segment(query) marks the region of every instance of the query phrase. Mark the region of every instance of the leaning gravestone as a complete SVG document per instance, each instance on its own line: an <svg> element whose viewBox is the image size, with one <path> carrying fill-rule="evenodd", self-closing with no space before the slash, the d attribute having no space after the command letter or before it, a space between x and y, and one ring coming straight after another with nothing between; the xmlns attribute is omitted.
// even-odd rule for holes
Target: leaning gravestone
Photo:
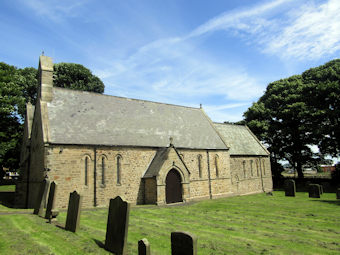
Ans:
<svg viewBox="0 0 340 255"><path fill-rule="evenodd" d="M340 188L337 188L336 194L336 198L339 199L340 199Z"/></svg>
<svg viewBox="0 0 340 255"><path fill-rule="evenodd" d="M320 191L320 195L324 194L323 193L323 187L320 183L319 185L318 183Z"/></svg>
<svg viewBox="0 0 340 255"><path fill-rule="evenodd" d="M46 207L46 199L50 184L50 181L48 180L43 180L40 186L36 203L33 214L36 214L42 217L43 217L44 208Z"/></svg>
<svg viewBox="0 0 340 255"><path fill-rule="evenodd" d="M55 216L56 217L56 216L53 212L53 215L52 216L52 211L54 211L55 207L55 200L57 188L57 184L53 181L50 185L50 189L49 193L47 206L46 209L45 217L46 219L50 219Z"/></svg>
<svg viewBox="0 0 340 255"><path fill-rule="evenodd" d="M295 181L293 180L286 180L284 184L285 190L285 196L291 196L295 197L296 190Z"/></svg>
<svg viewBox="0 0 340 255"><path fill-rule="evenodd" d="M76 232L79 226L80 216L82 200L82 196L81 196L75 191L71 193L70 194L68 208L66 221L65 228L65 229L69 231Z"/></svg>
<svg viewBox="0 0 340 255"><path fill-rule="evenodd" d="M320 186L317 184L310 184L309 187L309 197L314 198L320 198Z"/></svg>
<svg viewBox="0 0 340 255"><path fill-rule="evenodd" d="M108 216L106 236L105 243L105 249L114 253L117 255L122 255L126 254L126 249L128 230L130 204L122 200L118 195L115 199L110 199L109 212Z"/></svg>
<svg viewBox="0 0 340 255"><path fill-rule="evenodd" d="M189 233L183 232L172 232L171 235L171 254L174 255L197 255L197 238L193 235Z"/></svg>
<svg viewBox="0 0 340 255"><path fill-rule="evenodd" d="M138 255L148 255L152 254L150 252L150 245L147 239L144 238L138 241Z"/></svg>

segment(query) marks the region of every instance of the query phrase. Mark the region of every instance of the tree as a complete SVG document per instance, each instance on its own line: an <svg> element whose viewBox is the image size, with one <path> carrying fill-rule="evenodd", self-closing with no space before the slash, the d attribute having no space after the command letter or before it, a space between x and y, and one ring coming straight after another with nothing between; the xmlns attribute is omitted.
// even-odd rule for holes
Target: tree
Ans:
<svg viewBox="0 0 340 255"><path fill-rule="evenodd" d="M316 143L323 154L329 154L335 157L340 157L340 75L340 59L336 59L316 68L312 68L306 71L302 75L303 79L306 85L303 93L305 96L307 105L313 113L313 133L317 139Z"/></svg>
<svg viewBox="0 0 340 255"><path fill-rule="evenodd" d="M339 155L339 144L340 140L339 133L339 104L340 88L339 84L340 78L340 60L333 60L322 66L305 71L302 75L297 75L271 83L267 87L265 94L244 113L245 121L252 131L264 142L269 146L268 150L271 152L272 162L277 162L280 160L287 160L298 173L299 178L303 178L302 166L309 165L307 166L315 165L323 161L326 154L335 155ZM318 145L320 149L320 153L314 153L311 149L310 145Z"/></svg>
<svg viewBox="0 0 340 255"><path fill-rule="evenodd" d="M18 169L19 163L20 148L23 132L23 121L25 117L25 106L27 102L36 103L38 84L38 70L31 67L30 68L18 69L5 63L0 63L0 140L0 169L7 167L11 169ZM54 64L54 86L94 92L100 93L104 93L104 84L98 77L92 74L90 70L79 64L67 63Z"/></svg>
<svg viewBox="0 0 340 255"><path fill-rule="evenodd" d="M303 177L302 166L310 163L315 160L315 156L308 145L313 144L313 139L309 127L309 113L307 107L301 94L304 86L301 76L296 75L291 77L274 82L269 84L265 93L256 104L251 107L244 113L245 119L250 129L262 139L265 143L269 145L269 150L272 155L272 161L277 163L278 160L283 159L287 160L297 171L299 177Z"/></svg>
<svg viewBox="0 0 340 255"><path fill-rule="evenodd" d="M22 134L22 127L19 112L19 108L24 104L24 100L22 95L22 91L20 87L17 82L18 78L17 69L13 66L8 65L2 62L0 64L0 170L4 167L14 168L18 168L18 161L19 147L18 142Z"/></svg>
<svg viewBox="0 0 340 255"><path fill-rule="evenodd" d="M54 65L54 85L58 87L68 88L72 89L102 93L104 92L104 85L102 81L96 76L92 74L90 70L79 64L69 63L60 63Z"/></svg>

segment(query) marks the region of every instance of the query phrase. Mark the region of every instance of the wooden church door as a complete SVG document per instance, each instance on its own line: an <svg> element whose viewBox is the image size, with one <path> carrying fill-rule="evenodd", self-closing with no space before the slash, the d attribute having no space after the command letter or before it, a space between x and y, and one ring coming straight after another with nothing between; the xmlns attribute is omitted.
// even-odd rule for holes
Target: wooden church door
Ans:
<svg viewBox="0 0 340 255"><path fill-rule="evenodd" d="M166 203L171 203L182 202L182 188L181 177L177 170L173 169L169 171L166 178Z"/></svg>

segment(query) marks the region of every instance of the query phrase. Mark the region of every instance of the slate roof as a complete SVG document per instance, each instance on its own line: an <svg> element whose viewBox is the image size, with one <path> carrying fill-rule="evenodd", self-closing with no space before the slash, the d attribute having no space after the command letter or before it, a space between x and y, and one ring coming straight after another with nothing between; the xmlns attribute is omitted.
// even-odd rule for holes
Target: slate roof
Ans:
<svg viewBox="0 0 340 255"><path fill-rule="evenodd" d="M113 145L130 146L163 147L169 146L169 137L173 138L173 144L178 148L209 149L227 149L225 144L214 128L213 124L201 109L153 102L105 95L100 94L53 87L53 100L47 104L49 124L49 142L59 144Z"/></svg>
<svg viewBox="0 0 340 255"><path fill-rule="evenodd" d="M265 148L258 140L252 132L251 132L247 126L231 124L218 123L214 123L215 127L219 133L223 138L230 148L229 152L231 156L232 155L245 155L264 156L268 156L269 152Z"/></svg>

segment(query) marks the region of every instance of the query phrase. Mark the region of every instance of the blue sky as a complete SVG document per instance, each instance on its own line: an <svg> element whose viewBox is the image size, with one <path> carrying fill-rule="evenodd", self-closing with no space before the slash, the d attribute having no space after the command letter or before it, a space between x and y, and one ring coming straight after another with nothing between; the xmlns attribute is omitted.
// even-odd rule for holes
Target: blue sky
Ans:
<svg viewBox="0 0 340 255"><path fill-rule="evenodd" d="M310 0L302 1L276 0L272 1L252 0L225 1L181 0L119 0L85 0L81 1L51 0L1 0L0 5L0 61L22 68L30 66L37 67L39 56L43 50L46 55L52 57L55 63L62 62L79 63L87 67L105 82L105 94L197 107L201 104L213 121L237 121L242 119L243 112L261 96L270 82L296 74L339 57L340 49L340 0L316 1Z"/></svg>

